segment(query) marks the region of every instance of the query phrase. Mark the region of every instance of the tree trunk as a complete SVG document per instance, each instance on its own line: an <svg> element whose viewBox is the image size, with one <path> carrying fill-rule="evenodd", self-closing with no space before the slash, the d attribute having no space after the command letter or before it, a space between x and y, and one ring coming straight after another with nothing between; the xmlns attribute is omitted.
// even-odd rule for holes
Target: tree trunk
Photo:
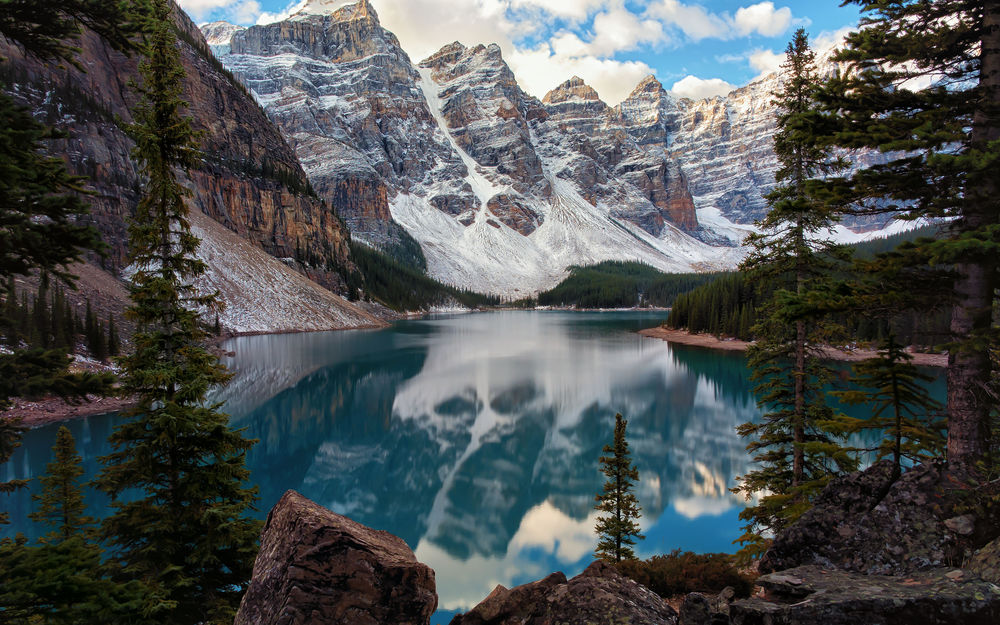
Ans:
<svg viewBox="0 0 1000 625"><path fill-rule="evenodd" d="M949 356L948 379L948 458L951 470L960 475L968 475L975 471L976 463L984 459L988 449L990 406L985 390L991 376L991 364L987 347L980 343L965 349L954 349ZM954 268L958 276L955 285L956 298L952 314L951 332L956 341L965 341L975 332L988 330L991 325L996 261L986 255L982 260L957 263ZM990 2L985 4L981 54L980 84L983 92L982 104L975 113L971 135L971 149L987 151L989 142L1000 139L1000 123L995 109L1000 105L1000 5ZM1000 186L995 175L978 172L971 174L962 218L958 224L959 230L970 231L998 222L996 198L1000 196Z"/></svg>
<svg viewBox="0 0 1000 625"><path fill-rule="evenodd" d="M793 452L793 486L797 486L803 481L804 473L805 413L805 353L806 329L804 320L798 320L796 324L794 387L795 400L793 432L794 447Z"/></svg>

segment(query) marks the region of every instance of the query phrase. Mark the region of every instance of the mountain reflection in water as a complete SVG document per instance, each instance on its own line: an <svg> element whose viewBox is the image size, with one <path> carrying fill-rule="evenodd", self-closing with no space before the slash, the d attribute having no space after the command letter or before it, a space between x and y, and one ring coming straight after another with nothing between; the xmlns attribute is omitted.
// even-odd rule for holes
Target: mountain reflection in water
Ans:
<svg viewBox="0 0 1000 625"><path fill-rule="evenodd" d="M644 511L643 526L651 539L639 544L640 555L691 546L671 531L673 524L697 531L690 520L726 514L724 524L707 524L703 549L728 550L738 533L734 515L739 503L728 491L733 477L747 470L747 457L733 427L756 416L741 355L672 347L628 331L655 324L657 317L639 313L536 313L512 312L443 317L399 324L389 331L241 338L226 344L237 354L228 364L237 376L225 393L237 423L261 440L250 458L266 506L291 487L343 515L401 536L436 573L442 608L461 608L476 603L498 583L511 586L561 568L570 573L586 564L595 545L593 499L604 483L596 461L613 434L613 414L621 411L629 420L629 438L641 478L637 491Z"/></svg>
<svg viewBox="0 0 1000 625"><path fill-rule="evenodd" d="M452 610L473 606L499 584L509 586L536 579L558 569L574 575L588 563L595 544L593 498L604 482L597 463L603 446L611 441L616 411L628 418L628 436L641 480L637 488L647 539L637 546L641 557L678 548L705 551L733 550L741 502L727 490L749 463L734 426L757 416L742 355L673 346L631 332L660 322L664 313L495 312L401 322L386 330L243 337L225 343L235 355L224 359L236 377L217 394L236 424L259 441L249 456L253 480L260 485L260 517L290 488L361 523L400 535L436 573L441 609ZM44 471L56 427L31 430L14 460L0 470L3 479L34 476ZM89 474L95 471L97 457L110 451L105 441L115 416L101 416L72 423ZM13 498L12 516L21 520L31 505L26 493ZM4 534L33 529L18 519Z"/></svg>

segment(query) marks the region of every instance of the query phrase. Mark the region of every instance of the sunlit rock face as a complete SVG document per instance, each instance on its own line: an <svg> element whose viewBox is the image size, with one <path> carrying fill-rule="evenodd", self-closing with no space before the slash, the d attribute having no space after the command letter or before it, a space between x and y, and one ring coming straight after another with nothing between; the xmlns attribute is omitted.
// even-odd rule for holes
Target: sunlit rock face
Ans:
<svg viewBox="0 0 1000 625"><path fill-rule="evenodd" d="M763 218L768 210L765 195L773 189L779 164L773 149L773 142L777 127L778 106L775 101L783 86L782 74L771 73L725 95L696 101L673 98L653 76L646 77L622 103L615 107L615 113L630 135L646 149L667 152L678 162L699 216L707 229L714 229L718 215L735 224L750 224ZM854 169L887 162L887 156L870 152L852 155ZM846 222L857 231L877 229L886 226L886 217L876 219L851 219ZM836 68L826 52L818 62L821 73L828 74Z"/></svg>
<svg viewBox="0 0 1000 625"><path fill-rule="evenodd" d="M245 83L289 139L317 191L345 218L355 237L389 249L401 238L400 226L421 244L432 276L475 290L521 296L551 286L565 276L567 267L613 259L639 260L666 271L694 271L734 267L744 255L740 243L766 211L765 195L773 188L778 162L772 150L780 77L773 73L725 96L695 102L674 99L654 77L647 77L618 105L610 108L583 79L573 76L539 99L523 92L497 46L450 43L417 64L410 60L366 0L355 3L312 3L285 21L239 31L217 23L206 26L223 63ZM848 222L856 230L880 229L884 221ZM870 154L859 159L860 166L880 161Z"/></svg>
<svg viewBox="0 0 1000 625"><path fill-rule="evenodd" d="M286 21L239 31L231 37L229 54L222 57L229 68L250 88L271 119L284 130L317 193L334 204L356 236L384 246L398 237L389 212L387 191L407 191L437 167L462 169L462 164L435 135L435 126L416 83L420 79L395 36L383 29L373 8L365 1L324 14L301 12Z"/></svg>
<svg viewBox="0 0 1000 625"><path fill-rule="evenodd" d="M699 223L679 164L662 153L648 154L630 137L594 91L576 78L543 102L522 92L496 45L467 47L456 41L416 65L406 56L394 35L381 27L374 9L365 1L354 4L312 4L283 22L236 31L217 24L206 26L225 65L246 84L292 144L315 189L346 219L354 237L390 249L399 238L398 223L421 244L431 274L448 282L483 291L526 294L557 282L571 265L625 258L639 260L671 272L732 266L740 253L711 247Z"/></svg>
<svg viewBox="0 0 1000 625"><path fill-rule="evenodd" d="M181 181L191 192L190 207L205 214L252 245L277 258L294 257L296 248L337 265L347 262L347 233L331 209L301 190L307 181L292 149L245 89L219 66L197 26L177 7L172 18L179 36L178 46L184 73L182 99L204 154ZM132 151L135 145L127 131L138 96L128 83L139 80L139 56L119 54L95 33L85 28L77 44L80 68L43 63L6 41L0 41L0 53L14 76L4 81L8 90L38 118L67 133L47 144L48 149L66 160L70 174L83 176L90 190L88 222L97 227L109 249L103 264L116 273L127 263L127 220L136 208L144 180ZM309 277L327 287L338 289L342 283L335 271L309 270ZM217 24L212 29L216 38L225 36L224 30L236 30Z"/></svg>

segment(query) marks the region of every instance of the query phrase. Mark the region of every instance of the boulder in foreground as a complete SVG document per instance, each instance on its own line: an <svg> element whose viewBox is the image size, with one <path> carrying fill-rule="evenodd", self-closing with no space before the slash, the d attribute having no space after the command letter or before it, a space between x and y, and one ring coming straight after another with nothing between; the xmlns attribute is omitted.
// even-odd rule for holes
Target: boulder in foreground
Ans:
<svg viewBox="0 0 1000 625"><path fill-rule="evenodd" d="M260 551L255 561L252 579L235 620L235 625L304 625L309 624L340 625L427 625L437 605L434 571L417 561L413 553L401 539L386 532L371 529L319 506L296 492L289 489L270 513L262 534Z"/></svg>

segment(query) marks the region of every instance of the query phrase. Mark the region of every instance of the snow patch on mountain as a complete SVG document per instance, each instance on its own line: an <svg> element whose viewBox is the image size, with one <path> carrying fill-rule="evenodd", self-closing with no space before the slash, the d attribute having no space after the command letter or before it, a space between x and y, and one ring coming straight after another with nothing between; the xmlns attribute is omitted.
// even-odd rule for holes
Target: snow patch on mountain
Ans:
<svg viewBox="0 0 1000 625"><path fill-rule="evenodd" d="M734 268L746 253L739 245L766 211L765 194L772 189L778 163L771 146L776 128L773 94L780 86L780 77L773 73L725 96L696 101L674 99L653 76L645 78L621 105L611 108L581 78L573 77L539 100L522 92L497 46L449 44L420 63L412 63L393 34L382 27L368 0L352 3L335 0L307 0L291 20L232 33L231 51L220 59L248 87L293 146L315 190L345 218L355 238L390 249L400 225L421 244L432 277L460 287L518 297L549 288L566 275L569 266L612 260L637 260L666 271L683 272ZM878 237L885 223L851 222L837 228L838 241Z"/></svg>
<svg viewBox="0 0 1000 625"><path fill-rule="evenodd" d="M454 151L458 154L468 171L465 180L470 186L480 202L480 208L485 209L488 202L492 197L507 190L496 185L485 177L479 170L479 165L465 150L460 147L450 131L441 111L442 105L438 92L439 87L431 76L431 70L427 68L417 68L420 78L419 86L426 100L432 116L441 132L445 137ZM480 214L486 212L480 209Z"/></svg>

